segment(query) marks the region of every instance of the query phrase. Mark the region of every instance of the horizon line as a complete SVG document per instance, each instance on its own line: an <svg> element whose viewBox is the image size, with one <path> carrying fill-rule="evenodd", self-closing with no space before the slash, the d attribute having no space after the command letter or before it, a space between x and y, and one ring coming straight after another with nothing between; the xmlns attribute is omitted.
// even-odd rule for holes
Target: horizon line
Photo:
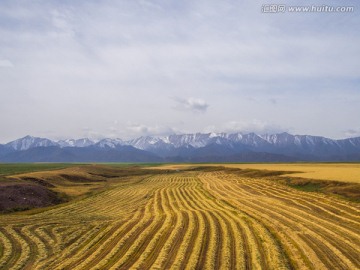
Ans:
<svg viewBox="0 0 360 270"><path fill-rule="evenodd" d="M119 137L106 137L106 136L98 138L85 137L77 138L72 137L72 138L68 137L63 139L51 139L47 137L28 135L23 136L5 143L0 143L0 145L5 145L15 141L23 139L27 137L43 139L47 139L55 142L59 142L67 140L76 140L87 139L92 141L96 143L106 139L116 140L120 140L126 142L144 137L159 137L157 138L164 137L175 136L192 135L203 134L201 135L213 134L217 135L222 134L230 134L228 135L238 134L245 135L254 134L258 136L271 135L275 135L286 134L294 136L306 136L319 137L337 141L340 140L344 140L348 139L359 138L360 136L348 137L343 138L339 139L334 139L329 137L317 135L303 134L293 134L285 131L277 133L265 133L247 132L243 132L240 131L236 132L206 132L184 133L176 133L164 135L143 135L129 139L123 139Z"/></svg>

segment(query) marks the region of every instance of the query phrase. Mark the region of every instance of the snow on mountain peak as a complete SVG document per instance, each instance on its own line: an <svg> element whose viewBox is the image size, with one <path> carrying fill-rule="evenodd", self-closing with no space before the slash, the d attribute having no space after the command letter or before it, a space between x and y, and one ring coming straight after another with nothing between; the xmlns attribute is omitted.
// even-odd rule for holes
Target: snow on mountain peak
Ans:
<svg viewBox="0 0 360 270"><path fill-rule="evenodd" d="M216 133L213 132L209 134L209 138L212 138L220 136Z"/></svg>
<svg viewBox="0 0 360 270"><path fill-rule="evenodd" d="M45 147L54 146L58 145L54 142L48 139L44 138L33 137L33 136L28 135L24 137L8 143L8 144L5 145L17 151L27 150L31 148L38 147Z"/></svg>
<svg viewBox="0 0 360 270"><path fill-rule="evenodd" d="M120 139L114 139L106 138L97 142L87 138L77 139L66 139L55 142L45 138L41 138L30 136L26 136L3 145L9 149L17 151L27 150L31 148L40 147L56 146L61 147L84 147L93 146L103 148L116 148L123 145L127 145L132 146L138 149L145 150L155 153L169 153L176 149L185 148L189 149L194 148L201 148L214 144L234 149L246 149L252 151L259 151L279 153L316 153L320 151L323 155L331 153L335 155L348 149L360 149L360 137L356 138L340 140L334 140L318 136L302 135L293 135L286 133L258 135L254 133L243 134L239 133L213 133L176 134L165 136L144 136L132 140L124 141Z"/></svg>
<svg viewBox="0 0 360 270"><path fill-rule="evenodd" d="M125 144L123 140L117 138L115 139L105 138L96 143L95 145L104 148L108 147L109 148L116 148L118 146L123 145Z"/></svg>
<svg viewBox="0 0 360 270"><path fill-rule="evenodd" d="M86 147L95 144L95 141L91 140L87 138L83 138L79 139L68 139L62 140L57 142L60 147Z"/></svg>

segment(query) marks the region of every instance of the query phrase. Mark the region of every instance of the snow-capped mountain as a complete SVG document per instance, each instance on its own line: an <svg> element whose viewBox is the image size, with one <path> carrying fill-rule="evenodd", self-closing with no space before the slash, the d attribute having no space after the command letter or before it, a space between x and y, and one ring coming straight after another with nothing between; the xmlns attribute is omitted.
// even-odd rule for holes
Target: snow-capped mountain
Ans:
<svg viewBox="0 0 360 270"><path fill-rule="evenodd" d="M127 143L137 148L145 150L150 149L157 147L171 146L173 148L190 147L197 148L204 147L210 144L226 144L231 141L229 134L223 133L198 133L194 134L173 135L165 136L147 136L128 141Z"/></svg>
<svg viewBox="0 0 360 270"><path fill-rule="evenodd" d="M116 148L118 146L124 145L124 142L120 139L112 139L106 138L101 140L95 144L94 145L98 147L105 148Z"/></svg>
<svg viewBox="0 0 360 270"><path fill-rule="evenodd" d="M258 135L254 133L243 134L239 133L228 134L226 133L211 133L201 134L203 133L163 136L148 136L139 138L125 143L140 149L149 151L162 156L173 156L172 152L178 152L179 149L186 148L192 148L197 149L217 145L226 148L229 153L249 151L258 152L263 152L293 156L306 160L315 158L326 159L330 157L344 155L360 153L360 137L341 140L333 140L325 137L306 135L292 135L286 132L278 134L270 134Z"/></svg>
<svg viewBox="0 0 360 270"><path fill-rule="evenodd" d="M80 139L71 139L61 140L56 143L61 147L86 147L92 145L96 143L96 141L91 140L87 138L84 138Z"/></svg>
<svg viewBox="0 0 360 270"><path fill-rule="evenodd" d="M145 136L126 141L107 138L96 142L87 138L79 139L72 139L57 141L29 136L16 140L0 146L0 160L16 160L17 152L22 152L41 147L41 151L32 151L33 155L46 152L45 148L55 148L51 157L60 153L65 157L70 153L76 156L80 151L83 155L81 160L88 160L84 155L92 156L94 160L101 154L102 160L106 160L106 150L114 156L114 151L123 151L132 152L136 150L138 155L148 153L151 160L176 161L269 161L292 161L296 160L313 161L360 161L360 137L340 140L333 140L325 137L306 135L292 135L287 133L258 135L254 133L243 134L239 133L197 133L189 134L162 136ZM136 160L140 160L137 156Z"/></svg>
<svg viewBox="0 0 360 270"><path fill-rule="evenodd" d="M152 148L152 146L155 146L160 143L160 144L163 143L167 144L169 142L164 142L166 141L166 137L163 136L159 137L146 136L142 136L142 137L137 138L126 142L126 144L134 146L135 148L144 150L150 148Z"/></svg>
<svg viewBox="0 0 360 270"><path fill-rule="evenodd" d="M15 140L6 144L5 146L16 151L29 150L27 149L38 147L44 147L55 146L58 144L46 138L41 138L30 136L28 134L28 136Z"/></svg>

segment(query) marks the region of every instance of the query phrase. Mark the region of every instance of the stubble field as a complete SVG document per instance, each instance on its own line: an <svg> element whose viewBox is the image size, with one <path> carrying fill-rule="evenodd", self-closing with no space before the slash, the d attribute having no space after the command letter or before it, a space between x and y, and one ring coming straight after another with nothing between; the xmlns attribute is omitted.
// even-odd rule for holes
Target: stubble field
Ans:
<svg viewBox="0 0 360 270"><path fill-rule="evenodd" d="M8 177L6 181L23 181L37 179L52 185L50 189L67 194L72 198L69 202L39 210L33 210L0 215L0 269L360 269L360 209L358 201L331 194L303 191L278 180L282 175L270 174L266 171L253 171L215 166L166 168L162 170L134 167L122 167L99 165L87 165L46 172L27 173ZM352 182L352 188L359 189L358 184Z"/></svg>

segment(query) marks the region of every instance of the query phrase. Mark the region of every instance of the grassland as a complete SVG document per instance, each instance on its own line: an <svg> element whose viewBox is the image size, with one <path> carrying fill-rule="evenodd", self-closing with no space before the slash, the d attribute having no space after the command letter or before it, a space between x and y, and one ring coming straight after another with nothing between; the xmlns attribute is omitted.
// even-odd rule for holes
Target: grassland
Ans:
<svg viewBox="0 0 360 270"><path fill-rule="evenodd" d="M25 181L29 178L41 180L52 185L51 189L75 190L92 187L69 202L41 210L0 215L0 269L360 269L360 204L322 193L299 190L274 179L284 174L255 170L243 170L215 166L209 167L158 170L154 168L124 167L92 165L75 167L52 171L29 173L8 177L17 181Z"/></svg>
<svg viewBox="0 0 360 270"><path fill-rule="evenodd" d="M32 172L39 171L44 171L60 169L70 167L77 166L80 164L60 163L9 163L1 164L0 162L0 176L12 175L16 174Z"/></svg>

